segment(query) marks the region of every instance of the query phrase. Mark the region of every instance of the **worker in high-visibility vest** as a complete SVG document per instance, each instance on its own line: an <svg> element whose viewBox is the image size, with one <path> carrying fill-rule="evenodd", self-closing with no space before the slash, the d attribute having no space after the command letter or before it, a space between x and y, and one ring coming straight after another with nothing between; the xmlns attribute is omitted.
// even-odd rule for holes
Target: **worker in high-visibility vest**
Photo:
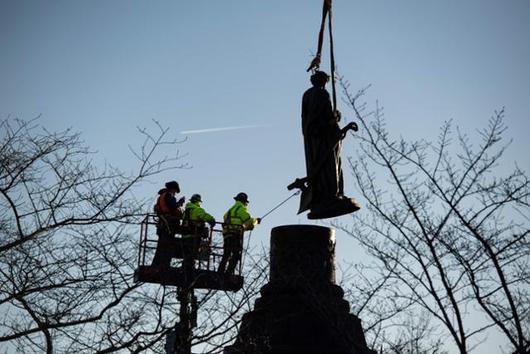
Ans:
<svg viewBox="0 0 530 354"><path fill-rule="evenodd" d="M172 248L174 236L178 229L183 215L181 208L186 198L182 197L177 201L175 195L180 192L179 184L175 181L170 181L165 184L165 188L158 192L159 196L155 205L154 210L158 218L157 227L158 242L152 264L154 266L169 267L171 259L174 254L174 249Z"/></svg>
<svg viewBox="0 0 530 354"><path fill-rule="evenodd" d="M248 206L249 202L247 193L238 193L234 198L236 202L224 215L223 232L223 256L219 266L218 272L220 273L233 274L237 265L241 260L243 241L243 237L244 231L251 230L262 221L260 218L253 218L248 211Z"/></svg>
<svg viewBox="0 0 530 354"><path fill-rule="evenodd" d="M202 197L198 194L194 194L186 205L183 216L183 222L182 226L183 230L182 240L183 262L183 267L187 272L193 267L193 263L198 251L201 239L207 237L208 231L205 224L208 223L212 229L215 224L215 218L209 214L201 207L202 201Z"/></svg>

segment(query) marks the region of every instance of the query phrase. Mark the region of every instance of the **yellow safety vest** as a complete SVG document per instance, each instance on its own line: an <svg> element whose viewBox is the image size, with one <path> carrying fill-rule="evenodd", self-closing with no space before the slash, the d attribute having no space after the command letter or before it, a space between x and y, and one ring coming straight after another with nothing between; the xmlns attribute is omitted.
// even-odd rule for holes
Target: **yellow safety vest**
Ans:
<svg viewBox="0 0 530 354"><path fill-rule="evenodd" d="M257 223L257 219L251 217L246 206L240 201L236 201L236 203L224 214L223 235L225 237L229 237L233 235L237 235L242 234L246 230L251 230Z"/></svg>
<svg viewBox="0 0 530 354"><path fill-rule="evenodd" d="M214 217L209 214L201 207L197 204L189 201L186 205L183 218L183 227L185 230L182 237L185 238L193 237L198 227L202 227L204 222L210 222L215 221Z"/></svg>

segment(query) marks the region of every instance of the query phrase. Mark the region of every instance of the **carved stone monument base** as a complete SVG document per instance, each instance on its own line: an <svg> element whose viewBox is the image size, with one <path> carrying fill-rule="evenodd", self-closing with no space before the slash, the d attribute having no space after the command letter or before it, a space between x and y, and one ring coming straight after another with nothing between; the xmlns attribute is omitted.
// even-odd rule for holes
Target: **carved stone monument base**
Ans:
<svg viewBox="0 0 530 354"><path fill-rule="evenodd" d="M346 354L375 354L373 350L368 349L359 318L349 313L349 303L342 298L344 294L341 288L335 284L335 234L333 229L324 227L308 225L290 225L277 227L272 230L271 247L270 282L260 290L261 297L256 300L254 310L245 314L242 319L237 338L234 344L225 348L225 354L256 354L260 353L267 354L285 353L294 354L323 354L327 353Z"/></svg>

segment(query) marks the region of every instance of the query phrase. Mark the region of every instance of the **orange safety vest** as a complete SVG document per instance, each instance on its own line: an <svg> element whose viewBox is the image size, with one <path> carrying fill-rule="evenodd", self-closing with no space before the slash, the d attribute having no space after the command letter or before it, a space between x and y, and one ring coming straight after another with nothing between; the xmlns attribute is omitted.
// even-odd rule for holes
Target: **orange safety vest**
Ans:
<svg viewBox="0 0 530 354"><path fill-rule="evenodd" d="M168 192L166 191L159 196L156 203L154 207L155 211L158 215L168 215L178 217L182 217L182 213L180 209L181 208L176 208L176 210L172 211L170 209L166 202L166 196Z"/></svg>

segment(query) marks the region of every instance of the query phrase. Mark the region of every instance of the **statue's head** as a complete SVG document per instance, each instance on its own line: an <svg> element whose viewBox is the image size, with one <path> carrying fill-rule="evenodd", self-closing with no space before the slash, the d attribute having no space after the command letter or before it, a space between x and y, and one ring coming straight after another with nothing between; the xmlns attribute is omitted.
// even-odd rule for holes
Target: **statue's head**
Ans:
<svg viewBox="0 0 530 354"><path fill-rule="evenodd" d="M316 71L311 77L311 82L314 86L321 87L325 86L326 84L329 80L329 76L326 72L322 71Z"/></svg>

